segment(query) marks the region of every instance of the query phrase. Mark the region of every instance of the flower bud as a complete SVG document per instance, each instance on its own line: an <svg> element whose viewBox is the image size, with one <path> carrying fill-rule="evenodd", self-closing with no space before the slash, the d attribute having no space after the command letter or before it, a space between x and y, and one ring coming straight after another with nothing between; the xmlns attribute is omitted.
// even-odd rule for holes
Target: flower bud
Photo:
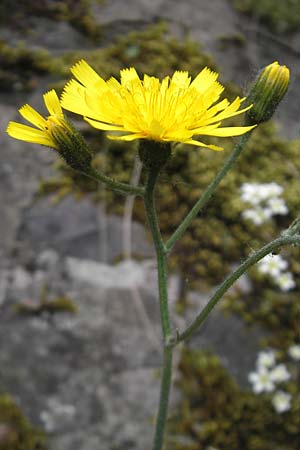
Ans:
<svg viewBox="0 0 300 450"><path fill-rule="evenodd" d="M273 63L264 68L258 76L251 89L246 102L253 105L251 109L247 111L246 116L247 123L252 124L256 123L257 124L264 122L270 119L287 91L289 83L290 75L289 69L285 65L280 66L278 62L273 62Z"/></svg>
<svg viewBox="0 0 300 450"><path fill-rule="evenodd" d="M92 154L82 135L65 119L50 117L48 119L49 131L56 146L57 151L63 158L69 166L76 170L87 172L91 169Z"/></svg>

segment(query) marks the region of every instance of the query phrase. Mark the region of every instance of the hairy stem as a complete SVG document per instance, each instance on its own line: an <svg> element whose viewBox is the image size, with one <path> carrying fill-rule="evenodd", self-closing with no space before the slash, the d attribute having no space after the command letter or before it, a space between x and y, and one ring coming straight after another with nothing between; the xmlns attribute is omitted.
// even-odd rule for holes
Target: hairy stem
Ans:
<svg viewBox="0 0 300 450"><path fill-rule="evenodd" d="M105 175L91 168L89 172L79 172L81 173L89 178L90 178L98 182L104 183L108 188L112 189L124 194L144 196L144 188L117 181L112 178Z"/></svg>
<svg viewBox="0 0 300 450"><path fill-rule="evenodd" d="M172 358L173 350L171 347L165 346L164 350L162 374L159 405L158 414L156 420L156 427L153 445L153 450L161 450L163 445L163 441L166 422L168 410L169 398L170 391L172 379Z"/></svg>
<svg viewBox="0 0 300 450"><path fill-rule="evenodd" d="M160 312L163 336L164 340L164 350L160 396L153 446L153 450L161 450L162 448L168 410L169 397L171 385L172 371L172 355L173 349L169 344L172 339L168 304L167 281L167 258L164 244L161 235L156 212L154 194L155 190L155 186L159 172L158 168L148 169L148 179L145 191L144 199L146 212L156 252L157 258L158 281L159 293Z"/></svg>
<svg viewBox="0 0 300 450"><path fill-rule="evenodd" d="M164 340L166 342L171 336L171 331L168 307L167 280L167 265L165 247L161 235L158 222L155 205L154 194L156 181L159 173L157 170L149 170L147 183L144 198L146 213L156 251L157 261L159 295L161 320Z"/></svg>

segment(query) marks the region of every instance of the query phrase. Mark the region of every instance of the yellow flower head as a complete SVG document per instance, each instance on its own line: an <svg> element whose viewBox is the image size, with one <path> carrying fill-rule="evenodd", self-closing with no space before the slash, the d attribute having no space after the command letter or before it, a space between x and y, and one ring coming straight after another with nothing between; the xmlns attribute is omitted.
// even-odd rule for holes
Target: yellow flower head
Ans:
<svg viewBox="0 0 300 450"><path fill-rule="evenodd" d="M109 139L116 139L130 141L137 139L146 139L163 142L174 141L210 148L214 150L223 150L215 145L208 145L193 138L202 135L220 136L224 137L242 135L254 127L221 127L222 120L243 113L252 106L239 110L241 103L245 100L238 97L231 103L226 99L219 101L220 96L224 89L222 85L217 81L218 74L207 68L203 69L192 82L187 71L176 71L171 78L167 76L160 82L157 78L146 75L141 80L134 68L124 69L120 71L120 82L113 78L105 81L82 59L70 69L77 80L72 79L66 86L63 93L61 103L64 108L77 114L81 114L88 123L98 129L108 131L118 131L117 135L109 135Z"/></svg>
<svg viewBox="0 0 300 450"><path fill-rule="evenodd" d="M68 123L65 120L58 97L55 91L52 90L43 95L44 101L50 115L45 118L42 116L34 109L30 105L26 104L19 109L21 116L36 127L36 128L12 121L8 123L7 132L11 137L25 141L39 144L58 149L58 145L52 133L56 130L65 129L70 130Z"/></svg>

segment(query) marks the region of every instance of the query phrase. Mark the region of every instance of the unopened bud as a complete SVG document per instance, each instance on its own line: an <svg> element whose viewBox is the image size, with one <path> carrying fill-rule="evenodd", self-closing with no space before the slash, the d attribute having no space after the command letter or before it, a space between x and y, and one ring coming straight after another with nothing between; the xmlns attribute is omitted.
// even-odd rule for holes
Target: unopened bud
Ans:
<svg viewBox="0 0 300 450"><path fill-rule="evenodd" d="M286 93L289 85L290 75L289 69L285 65L280 66L278 62L273 62L273 63L264 68L258 76L251 89L247 99L248 103L253 105L251 109L247 111L246 116L248 123L252 124L256 123L257 124L264 122L270 119L274 113L278 105L281 101Z"/></svg>
<svg viewBox="0 0 300 450"><path fill-rule="evenodd" d="M76 170L87 172L91 169L92 154L82 135L72 126L72 124L65 119L60 119L52 117L48 119L49 131L56 145L57 150L69 166Z"/></svg>

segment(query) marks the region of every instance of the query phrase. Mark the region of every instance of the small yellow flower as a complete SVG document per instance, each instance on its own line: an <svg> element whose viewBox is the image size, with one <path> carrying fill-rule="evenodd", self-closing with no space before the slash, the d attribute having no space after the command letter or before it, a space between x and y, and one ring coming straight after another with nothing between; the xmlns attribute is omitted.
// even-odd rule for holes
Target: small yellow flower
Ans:
<svg viewBox="0 0 300 450"><path fill-rule="evenodd" d="M52 90L43 95L44 101L50 115L45 118L42 116L34 109L30 105L26 104L19 109L21 116L37 128L35 128L19 123L11 121L9 123L6 131L11 137L25 141L39 144L58 149L57 143L52 133L54 130L63 129L70 131L70 127L66 121L57 95L55 91Z"/></svg>
<svg viewBox="0 0 300 450"><path fill-rule="evenodd" d="M113 78L105 81L82 59L70 69L77 80L72 79L66 86L63 93L61 103L64 108L77 114L81 114L88 123L98 129L108 131L117 131L118 135L109 135L109 139L116 139L130 141L137 139L147 139L162 142L175 141L210 148L214 150L223 150L215 145L208 145L193 138L201 135L220 136L224 137L241 135L251 130L254 126L242 127L220 127L223 120L247 111L251 106L239 110L241 103L246 99L237 97L231 104L227 99L219 101L220 96L224 88L217 80L218 74L207 68L203 69L192 82L187 71L176 71L171 78L167 76L160 82L157 78L146 75L141 80L134 68L124 69L120 71L120 82Z"/></svg>

